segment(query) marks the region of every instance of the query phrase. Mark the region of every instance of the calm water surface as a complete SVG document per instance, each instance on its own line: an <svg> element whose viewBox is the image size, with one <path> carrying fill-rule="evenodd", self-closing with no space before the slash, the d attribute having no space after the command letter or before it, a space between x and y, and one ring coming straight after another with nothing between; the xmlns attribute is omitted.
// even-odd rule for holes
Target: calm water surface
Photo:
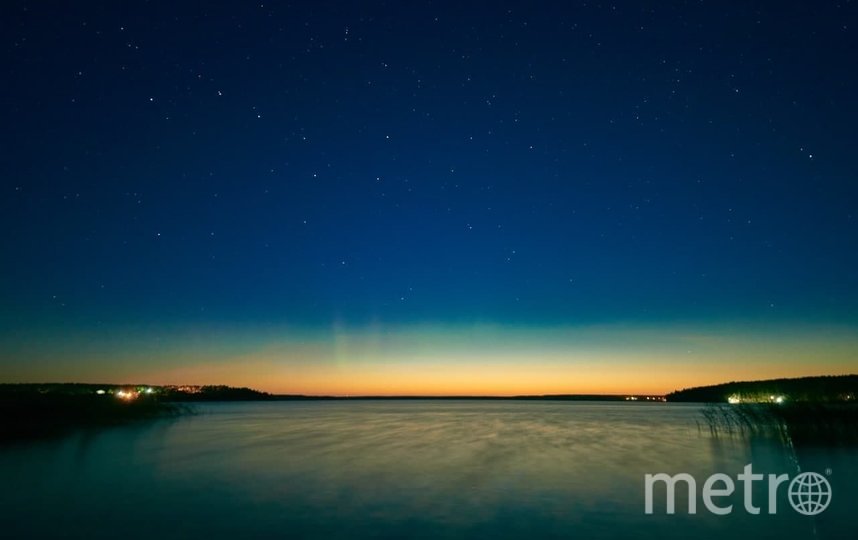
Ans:
<svg viewBox="0 0 858 540"><path fill-rule="evenodd" d="M338 401L328 402L227 403L198 406L199 414L172 420L81 433L58 440L0 448L0 516L3 538L707 538L858 538L855 516L856 455L854 451L822 449L798 463L790 451L774 441L714 437L697 426L700 406L664 404L480 401ZM834 493L830 509L816 517L800 516L789 507L785 488L780 494L778 515L751 515L743 510L741 493L723 500L737 505L729 516L711 516L698 500L698 514L688 516L685 498L679 497L677 515L664 515L663 498L657 498L656 515L644 515L644 473L689 472L701 483L715 471L735 476L749 462L757 472L795 475L803 464L804 470L829 471ZM768 490L761 484L754 491L755 504L765 507Z"/></svg>

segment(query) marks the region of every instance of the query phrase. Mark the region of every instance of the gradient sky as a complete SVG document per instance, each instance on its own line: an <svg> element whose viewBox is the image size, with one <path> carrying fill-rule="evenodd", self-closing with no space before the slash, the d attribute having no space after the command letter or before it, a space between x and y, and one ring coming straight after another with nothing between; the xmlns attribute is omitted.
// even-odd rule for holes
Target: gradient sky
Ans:
<svg viewBox="0 0 858 540"><path fill-rule="evenodd" d="M2 90L0 144L0 382L69 381L236 384L278 392L326 394L487 394L669 391L680 387L735 379L858 372L858 99L858 7L853 3L664 3L645 9L636 3L426 2L332 2L177 4L170 2L9 2L0 7Z"/></svg>

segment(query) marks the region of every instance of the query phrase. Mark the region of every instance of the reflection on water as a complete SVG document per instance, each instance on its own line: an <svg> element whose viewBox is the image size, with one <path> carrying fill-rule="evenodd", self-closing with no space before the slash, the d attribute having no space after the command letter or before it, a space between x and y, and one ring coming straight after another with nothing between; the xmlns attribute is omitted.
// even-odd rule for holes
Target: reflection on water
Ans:
<svg viewBox="0 0 858 540"><path fill-rule="evenodd" d="M698 502L699 514L689 515L680 496L677 515L667 516L659 504L655 515L644 515L643 477L647 472L692 473L701 485L710 474L720 471L734 477L749 462L756 472L797 474L795 457L774 441L715 438L697 428L697 405L606 403L482 401L338 401L219 404L199 406L200 414L172 420L84 433L61 440L0 449L0 513L4 537L181 538L281 537L286 538L573 538L746 538L855 538L856 522L848 513L855 503L855 451L817 451L805 458L820 472L830 467L834 498L828 512L816 517L799 516L789 507L785 491L780 494L778 515L750 515L743 510L741 492L727 501L736 504L731 516L710 516ZM768 493L764 485L755 485L754 498L762 507Z"/></svg>

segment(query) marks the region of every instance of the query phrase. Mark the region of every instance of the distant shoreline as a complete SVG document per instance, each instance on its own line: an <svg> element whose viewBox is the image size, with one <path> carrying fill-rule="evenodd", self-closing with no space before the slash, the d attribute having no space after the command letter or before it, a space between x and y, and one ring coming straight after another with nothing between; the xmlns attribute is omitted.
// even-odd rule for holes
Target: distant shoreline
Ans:
<svg viewBox="0 0 858 540"><path fill-rule="evenodd" d="M806 426L819 426L826 418L831 426L827 431L837 440L848 440L854 430L858 375L724 383L719 385L681 390L667 395L580 394L555 394L500 396L453 395L449 396L381 395L339 396L284 394L271 394L251 389L222 386L172 385L168 386L71 383L36 383L0 384L0 416L5 420L0 426L0 442L36 438L60 434L78 428L100 427L182 415L193 412L185 403L272 402L309 402L426 401L445 402L458 401L652 403L721 404L734 410L728 418L726 429L762 429L772 425L789 427L798 440L805 432L817 434ZM767 415L758 414L757 406L766 407ZM715 422L713 429L724 427Z"/></svg>
<svg viewBox="0 0 858 540"><path fill-rule="evenodd" d="M665 396L648 395L644 396L640 395L633 396L610 394L576 394L542 395L492 396L477 396L463 395L441 396L427 395L423 396L405 395L371 395L349 396L323 396L301 395L281 395L273 394L266 400L275 401L343 401L388 400L471 400L475 401L500 400L529 401L600 401L623 402L629 401L658 402L662 401Z"/></svg>
<svg viewBox="0 0 858 540"><path fill-rule="evenodd" d="M454 400L481 401L491 400L522 401L666 402L711 403L853 402L858 394L858 375L839 375L732 382L683 389L666 394L595 394L591 393L499 395L334 395L274 394L243 387L233 387L222 385L169 385L66 383L0 383L0 402L42 396L97 396L103 399L115 397L127 402L138 398L155 399L162 402L261 401L314 401L425 400L448 401Z"/></svg>
<svg viewBox="0 0 858 540"><path fill-rule="evenodd" d="M243 387L232 387L220 385L158 385L134 384L49 383L0 383L0 399L16 399L24 396L71 395L99 395L103 397L115 396L124 398L155 397L165 402L236 401L319 401L402 400L485 400L554 401L600 401L623 402L627 401L660 402L665 400L665 396L657 394L559 394L507 395L339 395L274 394Z"/></svg>

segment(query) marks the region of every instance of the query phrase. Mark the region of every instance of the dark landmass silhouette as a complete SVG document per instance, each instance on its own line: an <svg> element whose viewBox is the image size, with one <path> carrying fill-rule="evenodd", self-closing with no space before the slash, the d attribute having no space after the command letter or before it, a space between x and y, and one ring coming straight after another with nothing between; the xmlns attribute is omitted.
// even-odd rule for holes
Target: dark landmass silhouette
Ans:
<svg viewBox="0 0 858 540"><path fill-rule="evenodd" d="M135 421L175 416L192 412L186 403L237 401L406 400L507 400L530 401L595 401L649 403L671 402L730 403L733 410L728 413L711 414L707 419L711 429L721 431L766 429L788 425L795 439L813 440L833 434L840 440L845 430L850 433L858 423L858 407L854 401L858 390L858 375L842 375L735 382L679 390L664 396L650 395L570 394L503 396L340 396L278 395L243 387L239 388L222 385L173 385L62 383L34 383L0 384L0 442L56 435L75 429L116 425Z"/></svg>
<svg viewBox="0 0 858 540"><path fill-rule="evenodd" d="M816 376L796 378L787 378L755 381L729 382L715 385L689 388L670 393L665 396L668 402L733 403L761 403L772 402L785 403L836 402L854 402L858 393L858 375L824 376Z"/></svg>
<svg viewBox="0 0 858 540"><path fill-rule="evenodd" d="M569 401L662 401L664 396L651 394L561 394L498 396L449 395L365 395L343 396L291 394L273 394L244 387L234 387L223 385L160 385L107 383L103 384L85 383L8 383L0 385L0 397L30 394L49 395L93 395L100 391L105 395L114 395L118 392L132 392L141 396L147 395L147 390L151 389L151 396L157 396L161 401L178 402L226 401L279 401L302 400L503 400L546 400Z"/></svg>
<svg viewBox="0 0 858 540"><path fill-rule="evenodd" d="M853 446L858 445L858 375L822 376L756 381L730 382L717 385L685 389L666 395L669 402L695 402L706 404L701 412L709 431L716 436L761 436L779 438L785 445L799 452L807 448Z"/></svg>
<svg viewBox="0 0 858 540"><path fill-rule="evenodd" d="M28 439L34 439L61 435L76 429L98 428L138 421L175 416L189 412L186 408L179 404L162 401L156 398L146 397L127 402L110 396L91 394L37 393L18 391L11 393L0 391L0 443Z"/></svg>

